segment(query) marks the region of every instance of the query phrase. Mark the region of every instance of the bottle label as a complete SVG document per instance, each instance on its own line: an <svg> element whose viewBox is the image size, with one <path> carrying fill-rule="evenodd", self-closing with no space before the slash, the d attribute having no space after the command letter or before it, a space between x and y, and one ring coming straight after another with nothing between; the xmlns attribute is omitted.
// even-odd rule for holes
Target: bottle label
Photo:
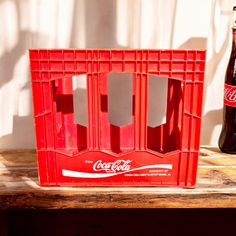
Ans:
<svg viewBox="0 0 236 236"><path fill-rule="evenodd" d="M229 85L225 83L224 90L224 104L228 106L235 107L236 107L236 86Z"/></svg>

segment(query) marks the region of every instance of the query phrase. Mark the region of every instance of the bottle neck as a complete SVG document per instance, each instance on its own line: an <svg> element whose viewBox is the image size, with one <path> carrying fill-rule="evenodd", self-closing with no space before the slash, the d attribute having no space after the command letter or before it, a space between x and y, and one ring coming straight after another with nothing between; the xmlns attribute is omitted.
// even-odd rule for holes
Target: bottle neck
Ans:
<svg viewBox="0 0 236 236"><path fill-rule="evenodd" d="M235 51L236 43L236 9L234 6L233 10L232 25L232 52Z"/></svg>
<svg viewBox="0 0 236 236"><path fill-rule="evenodd" d="M232 54L236 55L236 27L233 27L232 30L232 49L231 54Z"/></svg>

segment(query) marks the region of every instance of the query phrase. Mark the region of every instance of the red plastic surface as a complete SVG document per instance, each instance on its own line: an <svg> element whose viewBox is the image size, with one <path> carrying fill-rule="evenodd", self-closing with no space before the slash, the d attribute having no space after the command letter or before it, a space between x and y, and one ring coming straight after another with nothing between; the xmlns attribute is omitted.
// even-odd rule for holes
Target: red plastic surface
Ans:
<svg viewBox="0 0 236 236"><path fill-rule="evenodd" d="M185 186L190 187L195 186L199 149L205 58L205 51L193 50L72 50L38 50L32 49L30 53L30 58L34 111L40 184L44 186L54 185L71 186L169 186ZM120 127L109 123L108 114L108 98L107 79L110 72L115 73L132 73L132 98L133 108L131 122ZM166 123L155 127L149 127L147 122L148 96L148 81L149 75L168 76L167 113ZM88 125L83 125L74 122L72 76L86 74L87 81Z"/></svg>

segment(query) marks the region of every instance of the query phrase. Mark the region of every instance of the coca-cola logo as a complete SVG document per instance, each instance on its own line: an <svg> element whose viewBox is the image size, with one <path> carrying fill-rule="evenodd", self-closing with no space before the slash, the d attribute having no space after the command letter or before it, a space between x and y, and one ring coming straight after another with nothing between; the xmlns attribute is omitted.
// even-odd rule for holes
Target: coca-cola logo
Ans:
<svg viewBox="0 0 236 236"><path fill-rule="evenodd" d="M114 162L102 162L102 160L98 160L93 166L93 170L96 171L103 171L113 173L123 171L129 171L131 167L130 164L133 161L131 160L117 160Z"/></svg>
<svg viewBox="0 0 236 236"><path fill-rule="evenodd" d="M224 90L224 103L226 106L235 107L236 107L236 86L230 85L229 85L225 83Z"/></svg>
<svg viewBox="0 0 236 236"><path fill-rule="evenodd" d="M231 102L236 102L236 88L228 87L227 86L224 90L224 99Z"/></svg>

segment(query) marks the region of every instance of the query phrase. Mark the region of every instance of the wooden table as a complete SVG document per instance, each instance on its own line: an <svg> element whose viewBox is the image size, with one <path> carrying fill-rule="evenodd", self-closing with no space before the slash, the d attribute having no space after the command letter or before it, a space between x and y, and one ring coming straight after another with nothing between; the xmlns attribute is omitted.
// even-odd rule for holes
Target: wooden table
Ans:
<svg viewBox="0 0 236 236"><path fill-rule="evenodd" d="M38 185L37 172L36 155L34 150L2 150L0 153L0 209L45 209L92 208L223 208L236 207L236 155L221 154L217 148L209 147L202 147L200 155L197 185L195 189L149 187L53 187L41 187Z"/></svg>

